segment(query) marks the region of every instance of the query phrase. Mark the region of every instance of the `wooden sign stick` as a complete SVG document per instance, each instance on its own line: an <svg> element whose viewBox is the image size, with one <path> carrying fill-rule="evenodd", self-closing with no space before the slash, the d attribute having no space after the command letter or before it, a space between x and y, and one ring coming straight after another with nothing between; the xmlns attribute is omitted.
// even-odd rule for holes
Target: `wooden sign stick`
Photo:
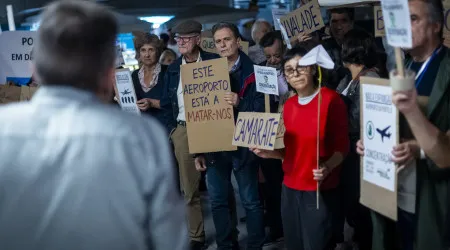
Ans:
<svg viewBox="0 0 450 250"><path fill-rule="evenodd" d="M318 112L317 119L317 139L316 143L317 155L317 170L320 170L320 147L319 149L320 143L320 109L322 96L321 95L321 88L322 76L320 66L318 66L319 80L319 84L318 103L318 109L317 114ZM319 191L320 185L320 181L317 181L316 200L317 210L319 210L320 190Z"/></svg>
<svg viewBox="0 0 450 250"><path fill-rule="evenodd" d="M401 54L402 52L400 48L399 47L395 47L395 56L397 69L398 75L399 76L402 78L405 77L405 72L402 58Z"/></svg>
<svg viewBox="0 0 450 250"><path fill-rule="evenodd" d="M265 111L266 113L270 113L270 96L268 94L264 94L265 98Z"/></svg>

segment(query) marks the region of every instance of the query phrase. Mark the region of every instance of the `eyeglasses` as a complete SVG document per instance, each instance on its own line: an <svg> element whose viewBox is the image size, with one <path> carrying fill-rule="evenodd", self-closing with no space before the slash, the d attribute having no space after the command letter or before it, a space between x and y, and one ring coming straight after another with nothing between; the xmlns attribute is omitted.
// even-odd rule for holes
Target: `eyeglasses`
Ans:
<svg viewBox="0 0 450 250"><path fill-rule="evenodd" d="M182 41L184 43L190 42L192 38L198 37L200 35L194 35L192 36L186 37L182 37L178 36L174 37L175 41L178 42Z"/></svg>
<svg viewBox="0 0 450 250"><path fill-rule="evenodd" d="M296 69L290 68L284 69L284 74L288 77L292 77L296 71L298 75L309 73L309 67L305 66L297 66Z"/></svg>

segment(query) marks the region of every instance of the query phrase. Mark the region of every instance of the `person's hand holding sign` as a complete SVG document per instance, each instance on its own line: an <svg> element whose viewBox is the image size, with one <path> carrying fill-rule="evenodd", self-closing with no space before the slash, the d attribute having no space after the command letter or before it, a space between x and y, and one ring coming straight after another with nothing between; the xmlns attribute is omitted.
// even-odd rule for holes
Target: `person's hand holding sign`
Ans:
<svg viewBox="0 0 450 250"><path fill-rule="evenodd" d="M396 146L394 146L392 153L393 156L392 161L397 164L402 166L408 164L414 160L420 158L420 148L416 141L415 140L411 140L400 144Z"/></svg>
<svg viewBox="0 0 450 250"><path fill-rule="evenodd" d="M138 107L141 111L146 111L150 108L160 108L160 101L158 100L147 98L143 98L136 102L136 103Z"/></svg>
<svg viewBox="0 0 450 250"><path fill-rule="evenodd" d="M412 90L404 91L395 91L393 92L392 101L397 108L401 112L405 115L407 115L414 112L421 112L417 102L417 92L415 88L410 89Z"/></svg>
<svg viewBox="0 0 450 250"><path fill-rule="evenodd" d="M207 170L205 157L201 155L195 158L195 164L196 170L202 172Z"/></svg>
<svg viewBox="0 0 450 250"><path fill-rule="evenodd" d="M238 94L233 92L227 92L224 97L224 99L228 104L234 106L232 107L237 107L239 104L239 100L240 102Z"/></svg>

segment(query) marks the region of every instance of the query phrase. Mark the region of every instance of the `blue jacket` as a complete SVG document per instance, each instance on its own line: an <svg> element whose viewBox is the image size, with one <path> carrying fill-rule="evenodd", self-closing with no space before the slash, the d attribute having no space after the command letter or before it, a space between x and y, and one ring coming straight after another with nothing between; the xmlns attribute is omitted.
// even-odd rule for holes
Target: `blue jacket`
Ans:
<svg viewBox="0 0 450 250"><path fill-rule="evenodd" d="M161 101L160 99L160 104L164 113L164 119L167 127L170 132L177 126L177 119L179 112L177 93L178 85L179 87L180 76L182 61L182 57L179 57L176 61L169 66L166 72L164 79L164 86ZM202 61L217 59L221 57L216 54L205 52L200 49L200 54Z"/></svg>
<svg viewBox="0 0 450 250"><path fill-rule="evenodd" d="M235 121L239 112L265 112L264 94L260 93L256 91L256 84L254 70L254 63L246 54L239 50L240 56L240 60L237 66L237 69L230 73L231 91L239 94L240 100L238 107L234 109ZM239 168L256 163L256 157L248 148L238 147L238 150L233 152L221 152L205 154L208 162L221 161L221 159L230 159L230 153L236 158L239 159L239 166L234 166Z"/></svg>

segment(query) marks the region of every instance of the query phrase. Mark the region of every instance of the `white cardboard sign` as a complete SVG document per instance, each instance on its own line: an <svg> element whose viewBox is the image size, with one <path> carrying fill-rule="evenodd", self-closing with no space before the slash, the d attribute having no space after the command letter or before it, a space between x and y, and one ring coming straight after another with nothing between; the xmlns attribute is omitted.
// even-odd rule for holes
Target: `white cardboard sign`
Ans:
<svg viewBox="0 0 450 250"><path fill-rule="evenodd" d="M382 4L383 16L387 40L390 45L394 47L411 48L412 46L412 37L411 24L410 13L409 9L408 0L382 0L381 2Z"/></svg>
<svg viewBox="0 0 450 250"><path fill-rule="evenodd" d="M396 165L391 159L391 153L394 147L397 143L397 116L398 112L392 102L392 88L389 86L385 86L366 84L362 84L361 89L363 122L360 126L364 126L364 133L363 138L365 149L365 154L363 158L363 179L368 182L393 192L395 192L396 170Z"/></svg>
<svg viewBox="0 0 450 250"><path fill-rule="evenodd" d="M284 9L272 9L272 15L274 23L275 29L276 30L281 30L280 27L280 21L279 23L280 18L288 14L289 12L288 10Z"/></svg>
<svg viewBox="0 0 450 250"><path fill-rule="evenodd" d="M119 98L119 102L122 109L125 111L133 113L140 114L140 111L136 104L137 100L133 83L130 71L127 69L121 69L116 71L115 77L116 79L116 86Z"/></svg>
<svg viewBox="0 0 450 250"><path fill-rule="evenodd" d="M277 72L275 68L262 66L254 65L255 76L256 80L256 84L257 92L274 95L279 95L278 88L278 77Z"/></svg>
<svg viewBox="0 0 450 250"><path fill-rule="evenodd" d="M35 37L36 37L36 32L32 31L5 31L0 34L0 84L4 84L8 81L21 85L26 84L32 76L31 53Z"/></svg>

